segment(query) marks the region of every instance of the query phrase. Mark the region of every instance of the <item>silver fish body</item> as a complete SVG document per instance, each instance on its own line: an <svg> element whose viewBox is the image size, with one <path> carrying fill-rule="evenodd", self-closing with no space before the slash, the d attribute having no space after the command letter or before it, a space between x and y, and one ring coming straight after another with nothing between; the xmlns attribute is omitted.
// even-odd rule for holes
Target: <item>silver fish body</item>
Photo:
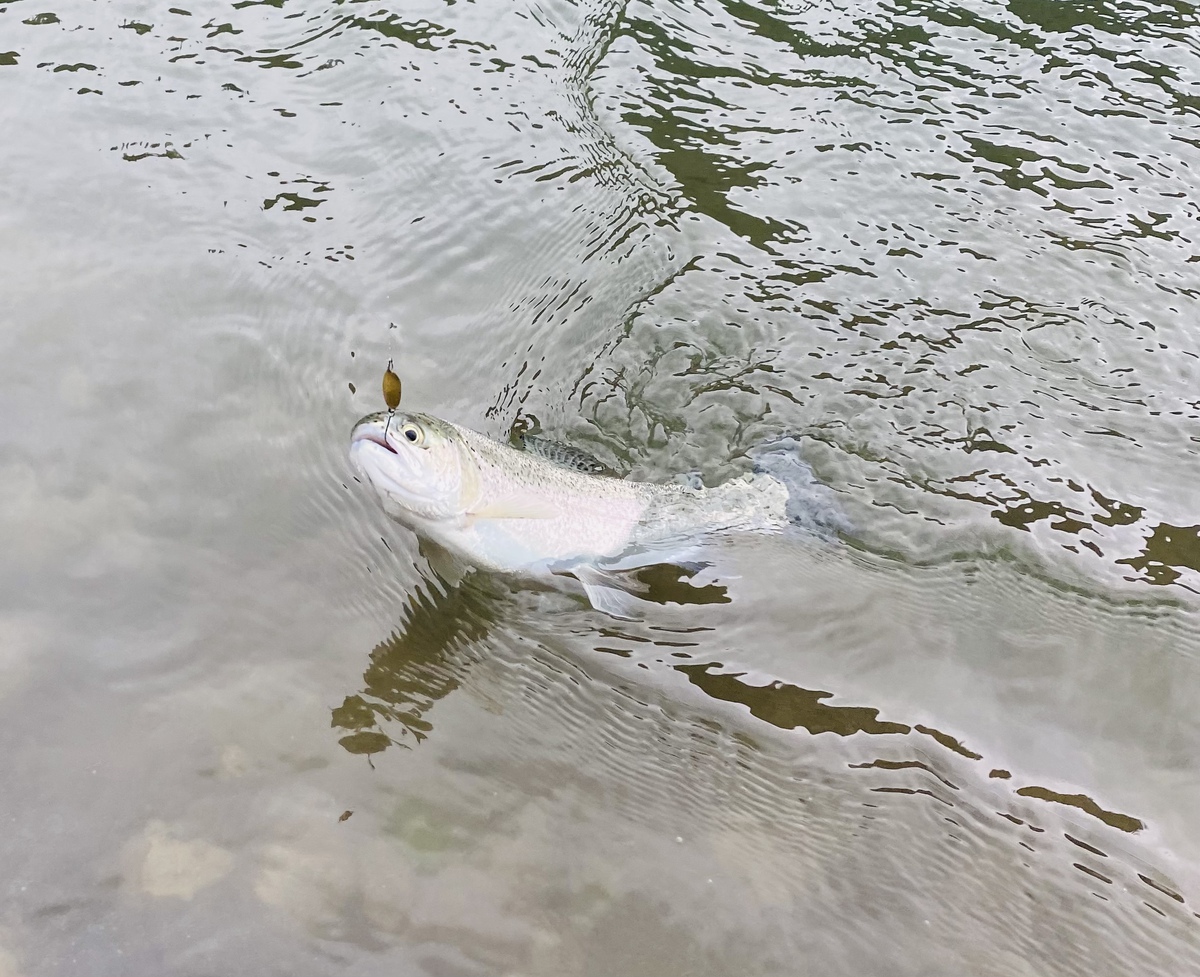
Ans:
<svg viewBox="0 0 1200 977"><path fill-rule="evenodd" d="M397 412L389 425L385 411L362 418L351 431L351 462L374 488L388 514L469 567L544 578L567 572L578 578L596 608L619 617L632 616L628 587L616 573L648 565L685 561L704 537L729 532L779 532L788 525L786 486L769 474L746 475L714 488L636 482L587 473L517 449L447 421L426 414Z"/></svg>

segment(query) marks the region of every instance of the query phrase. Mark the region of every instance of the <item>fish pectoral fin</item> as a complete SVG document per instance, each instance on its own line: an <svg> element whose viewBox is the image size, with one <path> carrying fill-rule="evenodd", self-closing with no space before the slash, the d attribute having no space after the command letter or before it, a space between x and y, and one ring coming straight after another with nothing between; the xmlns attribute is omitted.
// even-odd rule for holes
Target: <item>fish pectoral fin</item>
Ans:
<svg viewBox="0 0 1200 977"><path fill-rule="evenodd" d="M474 519L555 519L561 514L553 505L538 500L509 497L487 503L469 511L468 515Z"/></svg>
<svg viewBox="0 0 1200 977"><path fill-rule="evenodd" d="M470 568L463 563L447 549L438 544L426 539L421 539L419 543L420 552L425 558L436 575L450 587L455 587L463 580Z"/></svg>
<svg viewBox="0 0 1200 977"><path fill-rule="evenodd" d="M618 619L636 621L642 618L637 608L639 601L630 593L625 584L617 575L590 565L579 565L571 568L570 572L580 581L590 602L595 609Z"/></svg>

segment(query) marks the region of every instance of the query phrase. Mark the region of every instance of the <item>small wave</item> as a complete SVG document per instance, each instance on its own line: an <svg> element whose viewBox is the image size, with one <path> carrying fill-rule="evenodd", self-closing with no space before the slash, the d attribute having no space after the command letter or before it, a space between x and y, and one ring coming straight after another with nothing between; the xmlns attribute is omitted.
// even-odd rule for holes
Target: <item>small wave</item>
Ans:
<svg viewBox="0 0 1200 977"><path fill-rule="evenodd" d="M799 442L793 437L783 437L760 446L750 452L756 472L768 474L782 482L788 490L787 515L793 525L822 536L831 537L852 532L852 526L830 487L819 481L810 465L804 460Z"/></svg>

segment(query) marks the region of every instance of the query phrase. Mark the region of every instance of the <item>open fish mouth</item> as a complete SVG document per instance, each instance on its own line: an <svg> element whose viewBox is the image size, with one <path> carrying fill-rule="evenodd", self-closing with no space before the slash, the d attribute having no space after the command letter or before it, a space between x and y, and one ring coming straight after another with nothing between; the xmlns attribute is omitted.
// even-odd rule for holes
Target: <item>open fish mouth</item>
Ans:
<svg viewBox="0 0 1200 977"><path fill-rule="evenodd" d="M352 431L351 442L367 441L379 445L394 454L398 454L396 448L389 443L382 431L368 425L361 424Z"/></svg>

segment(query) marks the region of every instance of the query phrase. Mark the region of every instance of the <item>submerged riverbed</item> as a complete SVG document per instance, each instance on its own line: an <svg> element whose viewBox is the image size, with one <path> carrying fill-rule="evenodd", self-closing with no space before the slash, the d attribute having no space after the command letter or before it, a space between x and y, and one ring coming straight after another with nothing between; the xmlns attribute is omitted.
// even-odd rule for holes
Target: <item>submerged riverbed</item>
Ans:
<svg viewBox="0 0 1200 977"><path fill-rule="evenodd" d="M0 1L0 825L0 976L80 973L1170 975L1200 972L1200 490L1200 202L1200 16L1178 3L695 3L253 2L166 5ZM378 377L394 357L405 403L504 439L516 424L578 446L639 480L697 471L711 484L749 469L748 452L770 438L792 436L853 524L844 538L731 539L714 580L693 588L663 568L645 622L615 622L569 596L486 577L444 593L407 532L387 521L345 460L350 425L381 405Z"/></svg>

